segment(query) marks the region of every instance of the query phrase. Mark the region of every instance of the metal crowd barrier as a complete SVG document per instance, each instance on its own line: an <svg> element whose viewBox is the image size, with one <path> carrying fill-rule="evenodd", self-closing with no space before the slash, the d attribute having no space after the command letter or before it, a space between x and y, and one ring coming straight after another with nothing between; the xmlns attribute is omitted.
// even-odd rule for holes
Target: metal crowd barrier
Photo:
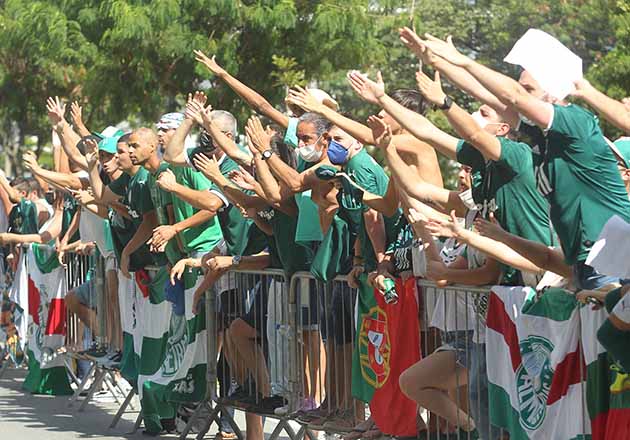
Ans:
<svg viewBox="0 0 630 440"><path fill-rule="evenodd" d="M233 408L279 421L268 440L276 440L284 429L291 440L317 437L317 432L344 434L369 416L369 408L351 398L351 354L356 341L355 307L356 291L349 288L345 276L326 284L318 281L309 273L299 272L288 281L281 271L233 271L224 277L232 277L231 284L217 284L206 296L208 339L207 399L198 408L180 438L185 438L193 424L201 418L203 422L196 437L202 440L212 424L228 423L240 439L242 434L233 417ZM489 424L485 352L473 346L486 340L476 340L475 336L483 325L478 316L485 316L490 287L474 287L454 285L441 287L424 280L418 280L418 311L421 353L423 359L437 351L459 350L456 360L457 369L465 369L466 374L456 375L455 386L448 394L457 407L474 420L480 439L509 439L508 432ZM226 329L230 340L232 330L242 331L243 317L256 331L237 335L236 340L240 348L253 350L248 359L242 359L239 354L227 362L237 369L242 368L249 373L245 376L239 373L241 384L235 395L226 397L229 389L217 368L234 347L233 341L226 343L224 334ZM419 430L426 430L426 438L453 439L473 439L473 433L465 433L435 414L419 407ZM284 398L286 404L275 409L266 407L255 379L270 381L261 388ZM265 319L262 307L268 307L267 335L261 334L261 322ZM583 432L589 422L585 410L582 415ZM256 294L266 295L267 301L256 301ZM319 408L318 417L309 416L314 408ZM581 387L584 401L585 387Z"/></svg>

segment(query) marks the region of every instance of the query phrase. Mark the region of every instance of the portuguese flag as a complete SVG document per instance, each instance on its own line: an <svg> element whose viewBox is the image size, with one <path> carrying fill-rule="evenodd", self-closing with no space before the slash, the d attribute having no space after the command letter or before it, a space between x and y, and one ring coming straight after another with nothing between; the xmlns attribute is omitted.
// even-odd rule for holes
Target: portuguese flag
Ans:
<svg viewBox="0 0 630 440"><path fill-rule="evenodd" d="M396 291L399 298L397 304L386 304L381 293L367 284L367 275L363 274L360 279L360 286L358 294L357 325L357 345L353 353L352 386L352 393L354 397L370 404L371 415L379 430L385 434L393 436L413 436L417 435L416 422L417 404L404 396L399 386L399 375L420 359L419 330L416 279L412 277L405 281L396 279Z"/></svg>
<svg viewBox="0 0 630 440"><path fill-rule="evenodd" d="M533 289L520 287L494 287L491 291L487 316L486 349L491 424L508 430L511 440L528 439L581 439L590 432L590 425L583 406L583 374L586 370L579 341L580 329L580 308L573 295L560 289L547 289L539 298ZM595 331L590 336L595 341Z"/></svg>
<svg viewBox="0 0 630 440"><path fill-rule="evenodd" d="M57 354L57 350L64 345L65 340L66 320L65 295L67 290L65 273L64 269L57 264L49 264L52 258L57 259L55 252L50 255L44 255L45 250L34 245L26 251L28 274L26 285L22 283L17 287L21 291L27 290L29 323L27 336L28 374L22 387L27 391L38 394L67 395L73 394L65 367L63 354ZM22 293L17 297L25 297Z"/></svg>
<svg viewBox="0 0 630 440"><path fill-rule="evenodd" d="M616 439L630 439L630 374L625 373L608 355L595 336L600 326L607 318L607 313L605 309L593 310L589 307L584 307L580 310L582 325L582 336L587 377L587 406L592 428L592 436L593 440ZM630 350L630 340L628 345Z"/></svg>

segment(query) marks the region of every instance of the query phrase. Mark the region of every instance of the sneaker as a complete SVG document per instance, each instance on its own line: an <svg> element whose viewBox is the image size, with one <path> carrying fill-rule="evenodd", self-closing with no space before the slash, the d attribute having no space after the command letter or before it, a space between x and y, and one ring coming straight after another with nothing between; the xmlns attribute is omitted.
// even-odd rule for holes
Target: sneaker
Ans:
<svg viewBox="0 0 630 440"><path fill-rule="evenodd" d="M288 402L284 397L276 395L264 398L256 405L251 408L250 407L251 411L262 414L274 414L276 409L286 406Z"/></svg>
<svg viewBox="0 0 630 440"><path fill-rule="evenodd" d="M355 426L354 422L354 418L352 414L343 414L341 413L336 416L332 418L325 422L322 426L323 430L327 432L340 433L345 433L352 432Z"/></svg>
<svg viewBox="0 0 630 440"><path fill-rule="evenodd" d="M322 405L318 408L309 411L305 411L301 412L297 416L296 420L300 423L307 424L317 419L326 418L332 415L327 406Z"/></svg>

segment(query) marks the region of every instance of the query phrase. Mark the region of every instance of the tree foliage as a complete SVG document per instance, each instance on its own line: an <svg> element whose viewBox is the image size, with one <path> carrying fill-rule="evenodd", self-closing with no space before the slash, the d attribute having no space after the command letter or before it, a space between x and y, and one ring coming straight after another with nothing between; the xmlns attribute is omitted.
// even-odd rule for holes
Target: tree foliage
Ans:
<svg viewBox="0 0 630 440"><path fill-rule="evenodd" d="M6 153L23 145L26 136L35 135L42 143L49 140L44 108L45 97L57 94L69 100L78 100L83 104L88 126L96 130L125 119L135 124L154 122L161 113L181 109L186 92L204 87L214 107L230 110L242 120L250 112L238 98L194 60L193 48L213 54L226 69L280 107L287 88L296 83L318 85L333 94L345 110L362 120L373 110L355 98L344 80L347 69L382 70L388 88L413 87L417 60L399 43L396 28L414 24L417 31L443 36L452 34L457 45L479 60L507 72L517 73L501 61L513 44L529 27L538 27L553 34L583 57L590 78L613 96L622 97L630 85L630 4L626 1L602 0L543 1L533 0L115 0L57 0L40 1L0 0L0 145ZM457 100L471 109L476 104L456 93ZM4 155L15 159L17 154Z"/></svg>

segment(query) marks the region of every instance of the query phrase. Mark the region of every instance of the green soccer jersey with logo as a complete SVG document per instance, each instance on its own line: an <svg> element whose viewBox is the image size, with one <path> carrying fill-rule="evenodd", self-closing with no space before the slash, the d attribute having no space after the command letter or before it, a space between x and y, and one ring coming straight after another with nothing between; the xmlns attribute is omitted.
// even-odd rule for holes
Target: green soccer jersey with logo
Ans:
<svg viewBox="0 0 630 440"><path fill-rule="evenodd" d="M270 222L272 227L273 235L272 239L275 241L275 247L282 267L288 276L298 271L302 271L307 270L310 262L306 248L296 243L294 239L298 221L297 216L292 217L274 208Z"/></svg>
<svg viewBox="0 0 630 440"><path fill-rule="evenodd" d="M217 219L214 217L194 227L188 228L179 233L185 253L209 252L219 243L222 238L221 228ZM200 191L216 188L203 174L189 167L172 167L178 183L189 188ZM194 215L200 211L177 197L173 197L172 200L175 222L180 222Z"/></svg>
<svg viewBox="0 0 630 440"><path fill-rule="evenodd" d="M67 194L64 194L63 200L62 224L60 237L63 237L69 229L71 223L78 209L78 205L75 199L71 196ZM78 229L69 240L69 243L79 240L79 233Z"/></svg>
<svg viewBox="0 0 630 440"><path fill-rule="evenodd" d="M567 264L584 262L593 244L597 239L604 225L613 215L617 215L626 221L630 221L630 202L618 169L616 160L601 132L597 117L580 106L571 104L567 106L553 105L553 121L546 134L537 128L522 128L535 134L531 137L537 141L533 150L539 164L536 170L538 189L547 199L550 205L550 217L561 244Z"/></svg>
<svg viewBox="0 0 630 440"><path fill-rule="evenodd" d="M529 145L504 138L497 138L501 144L501 155L497 161L485 160L482 154L469 143L462 141L457 146L457 161L471 167L472 193L473 199L480 209L480 214L486 219L491 211L499 223L506 231L523 238L552 246L553 234L550 230L549 207L543 196L537 191L534 170L534 156ZM521 284L516 270L504 267L503 284Z"/></svg>
<svg viewBox="0 0 630 440"><path fill-rule="evenodd" d="M34 234L38 233L38 213L36 204L32 201L22 197L19 202L13 206L9 214L8 222L9 226L9 232L20 234Z"/></svg>
<svg viewBox="0 0 630 440"><path fill-rule="evenodd" d="M109 184L110 190L122 198L121 202L125 205L130 219L125 218L113 210L109 210L109 216L115 253L119 261L122 251L128 242L132 239L142 222L143 215L155 209L154 208L147 183L149 172L141 167L135 175L131 176L124 174ZM129 257L129 270L134 271L153 264L153 260L147 244L143 244Z"/></svg>
<svg viewBox="0 0 630 440"><path fill-rule="evenodd" d="M342 189L338 195L340 209L339 214L348 224L352 235L360 240L361 246L361 255L364 259L366 271L370 271L376 268L376 256L365 226L364 213L370 209L362 200L363 192L353 186L342 178ZM371 193L383 196L387 190L389 179L380 165L363 148L344 165L343 170L358 186ZM383 216L385 225L386 241L386 248L396 237L396 223L400 215L400 211L391 217Z"/></svg>

